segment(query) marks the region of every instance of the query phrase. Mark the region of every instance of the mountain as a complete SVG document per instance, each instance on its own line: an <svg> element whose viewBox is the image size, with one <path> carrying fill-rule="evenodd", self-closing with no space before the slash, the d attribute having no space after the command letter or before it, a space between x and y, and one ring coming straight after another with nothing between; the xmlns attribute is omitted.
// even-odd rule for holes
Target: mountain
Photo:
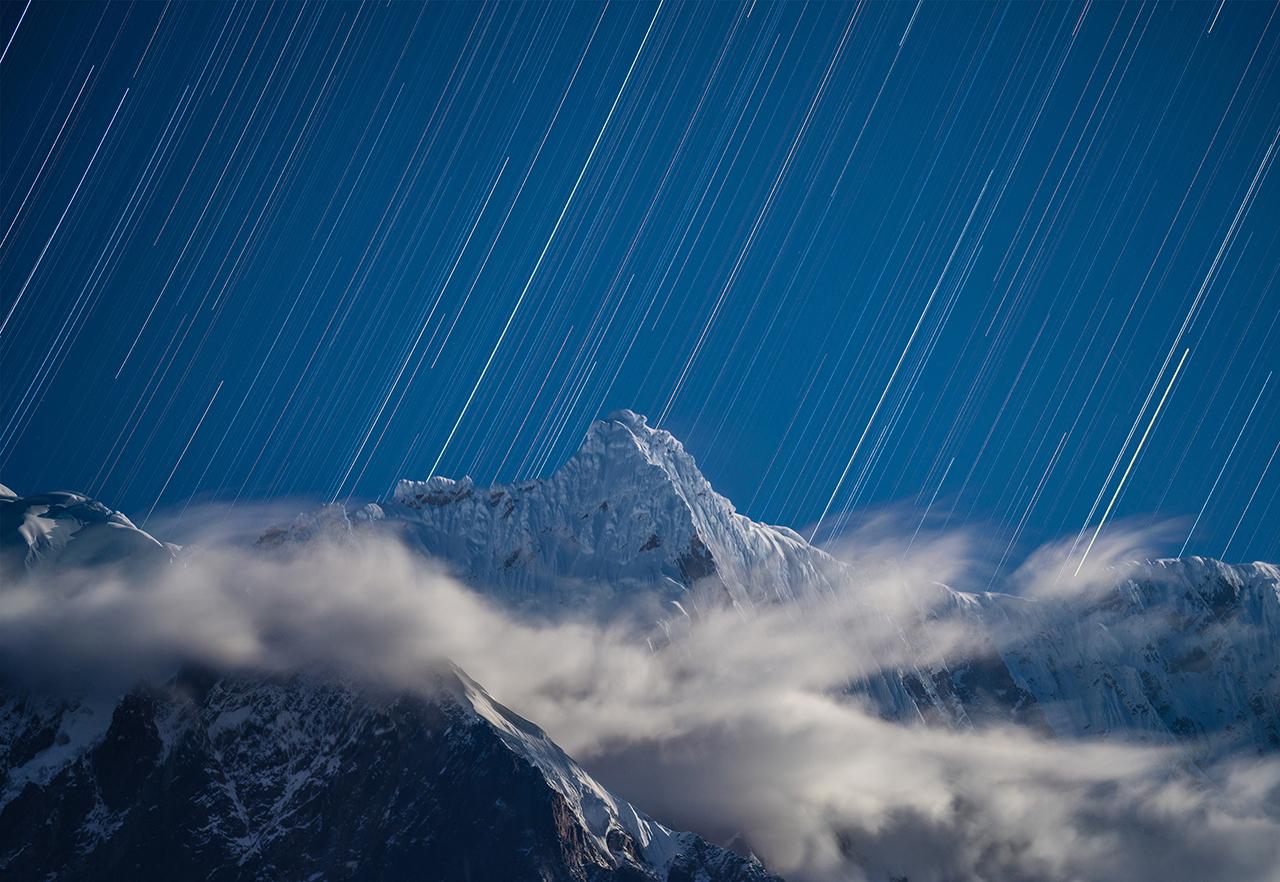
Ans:
<svg viewBox="0 0 1280 882"><path fill-rule="evenodd" d="M1075 602L1030 601L1003 595L983 595L968 611L988 633L1003 636L1002 661L1016 683L1032 696L1051 731L1069 735L1114 736L1149 742L1195 741L1204 754L1214 755L1234 752L1268 753L1280 750L1280 568L1266 563L1235 565L1193 557L1133 563L1116 569L1114 583L1099 595Z"/></svg>
<svg viewBox="0 0 1280 882"><path fill-rule="evenodd" d="M776 879L755 862L663 826L603 788L532 723L510 712L456 667L440 671L411 694L389 692L334 676L265 677L185 667L161 683L143 683L121 695L83 691L51 693L0 680L0 874L6 879L306 879L571 880L575 882L765 882ZM23 497L0 495L5 589L34 587L64 566L168 565L175 552L105 506L73 493Z"/></svg>
<svg viewBox="0 0 1280 882"><path fill-rule="evenodd" d="M938 584L922 586L927 614L972 625L982 650L926 667L882 671L850 687L867 695L886 718L961 726L1012 720L1068 736L1113 735L1144 741L1194 740L1204 752L1280 750L1280 569L1264 562L1237 566L1200 558L1135 562L1115 570L1113 583L1086 598L1036 600L994 592L966 593ZM753 522L713 489L679 440L625 409L592 424L579 450L548 479L481 488L468 478L399 482L392 499L348 512L340 506L301 516L294 525L263 538L268 543L361 524L395 529L428 554L448 562L458 577L515 608L555 617L566 614L606 617L638 611L658 619L698 614L699 604L726 603L743 608L824 596L842 585L859 585L870 573L860 561L840 561L787 528ZM866 615L879 615L869 599Z"/></svg>
<svg viewBox="0 0 1280 882"><path fill-rule="evenodd" d="M713 489L681 443L667 432L649 427L644 417L624 409L592 424L579 450L548 479L480 489L469 477L456 481L437 476L425 481L401 481L379 513L404 525L424 549L459 566L467 580L503 593L509 602L540 607L572 606L605 612L641 593L663 602L685 604L695 583L711 578L719 599L745 608L831 589L827 578L835 562L788 528L759 524L736 512L731 502Z"/></svg>
<svg viewBox="0 0 1280 882"><path fill-rule="evenodd" d="M171 561L176 547L160 541L135 526L125 515L81 494L68 492L57 492L21 497L0 483L0 565L13 572L43 563L55 563L68 566L90 566L126 560L138 563Z"/></svg>
<svg viewBox="0 0 1280 882"><path fill-rule="evenodd" d="M0 870L7 879L43 878L56 869L73 878L176 878L215 866L214 878L405 878L426 869L440 879L761 880L771 878L759 864L659 824L600 785L533 724L504 709L461 671L448 668L414 694L385 693L335 677L276 678L188 669L117 696L42 697L11 685L0 689ZM898 663L847 686L888 719L960 729L1016 721L1049 734L1189 745L1199 759L1280 751L1280 568L1189 558L1132 562L1078 594L1035 597L922 585L912 599L921 618L963 628L972 639L942 657L911 645L901 656L934 661ZM713 489L679 441L628 410L592 424L579 451L548 479L482 488L468 478L401 482L390 499L353 508L329 505L261 535L259 551L362 530L393 532L493 599L531 617L631 619L657 633L679 618L695 621L714 604L750 611L780 605L819 611L824 598L857 591L878 573L868 562L839 560L786 528L753 522ZM184 566L182 550L156 540L104 505L72 493L23 497L0 494L0 567L31 584L63 566ZM857 606L880 627L899 628L903 646L921 637L867 596Z"/></svg>
<svg viewBox="0 0 1280 882"><path fill-rule="evenodd" d="M6 773L0 779L0 866L6 879L417 879L641 880L759 882L772 878L758 864L662 826L602 788L533 725L505 709L460 672L443 673L430 697L373 694L348 685L303 679L269 680L186 670L162 687L137 688L114 702L43 700L11 693L1 705L0 758Z"/></svg>
<svg viewBox="0 0 1280 882"><path fill-rule="evenodd" d="M836 560L789 528L758 523L737 512L731 502L712 488L680 441L630 410L621 410L591 424L578 451L547 479L480 488L470 477L400 481L390 499L349 510L338 504L300 515L291 526L269 530L260 541L269 546L364 527L392 530L430 557L446 562L459 579L520 612L554 619L583 616L611 622L627 617L664 626L668 619L698 615L701 606L725 603L745 611L757 606L833 595L837 582L858 577L857 568ZM910 684L929 679L929 671L883 671L858 684L890 718L924 718ZM881 616L870 604L866 615Z"/></svg>

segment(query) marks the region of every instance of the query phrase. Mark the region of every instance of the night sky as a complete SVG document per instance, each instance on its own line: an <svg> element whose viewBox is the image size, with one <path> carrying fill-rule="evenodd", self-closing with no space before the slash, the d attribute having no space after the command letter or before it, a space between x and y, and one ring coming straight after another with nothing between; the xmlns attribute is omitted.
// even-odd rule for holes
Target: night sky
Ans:
<svg viewBox="0 0 1280 882"><path fill-rule="evenodd" d="M1163 552L1280 561L1280 18L1275 4L674 4L3 3L0 72L0 479L20 493L80 489L143 521L197 502L383 497L398 478L469 474L481 482L547 475L575 449L592 418L628 406L682 438L714 485L751 516L830 539L872 510L892 507L909 524L976 527L1015 553L1099 523L1180 521Z"/></svg>

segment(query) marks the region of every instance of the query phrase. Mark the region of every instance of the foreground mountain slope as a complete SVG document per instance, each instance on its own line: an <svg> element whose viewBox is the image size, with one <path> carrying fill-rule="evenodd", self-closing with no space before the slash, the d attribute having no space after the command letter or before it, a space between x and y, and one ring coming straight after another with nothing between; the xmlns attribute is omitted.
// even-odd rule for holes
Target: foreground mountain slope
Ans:
<svg viewBox="0 0 1280 882"><path fill-rule="evenodd" d="M7 769L0 818L0 866L6 879L174 879L412 879L693 880L740 882L770 879L761 867L688 835L668 830L601 788L535 727L504 709L462 675L445 675L430 697L369 694L367 690L302 679L271 681L186 672L161 688L131 690L110 710L74 702L57 707L12 694L5 703L2 749Z"/></svg>

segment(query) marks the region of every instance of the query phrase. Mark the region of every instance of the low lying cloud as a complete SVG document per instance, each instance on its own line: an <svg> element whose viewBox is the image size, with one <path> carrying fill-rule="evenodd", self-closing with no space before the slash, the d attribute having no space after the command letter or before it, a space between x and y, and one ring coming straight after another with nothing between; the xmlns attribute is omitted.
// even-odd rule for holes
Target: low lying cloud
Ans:
<svg viewBox="0 0 1280 882"><path fill-rule="evenodd" d="M1274 880L1280 863L1280 760L1255 759L1196 769L1170 749L1051 739L1015 727L959 731L888 722L845 687L887 668L923 668L975 651L979 637L960 624L928 616L929 581L951 577L967 556L954 538L916 542L911 556L889 556L835 596L746 612L700 603L701 616L675 616L666 632L580 621L531 622L505 612L391 539L371 535L288 547L272 555L218 542L142 574L120 570L68 571L25 580L6 578L0 596L0 661L6 674L44 687L63 678L81 684L87 670L113 684L165 675L177 662L192 661L229 669L273 672L335 670L399 688L414 689L445 659L457 663L500 700L536 722L613 789L665 821L723 841L735 838L792 880L1061 880ZM1028 585L1059 561L1048 553L1019 572Z"/></svg>
<svg viewBox="0 0 1280 882"><path fill-rule="evenodd" d="M856 707L809 695L794 696L708 723L693 733L608 752L592 764L603 779L669 821L724 838L737 832L773 866L796 879L1025 880L1271 880L1276 873L1280 765L1270 760L1221 765L1200 778L1179 770L1174 752L1129 746L1043 740L1023 730L1007 729L960 733L904 726L882 721Z"/></svg>

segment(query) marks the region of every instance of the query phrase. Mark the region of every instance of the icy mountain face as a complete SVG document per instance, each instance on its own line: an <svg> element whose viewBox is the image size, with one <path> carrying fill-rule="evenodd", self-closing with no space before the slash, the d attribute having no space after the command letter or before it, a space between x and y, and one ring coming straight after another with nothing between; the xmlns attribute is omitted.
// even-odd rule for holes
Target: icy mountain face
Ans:
<svg viewBox="0 0 1280 882"><path fill-rule="evenodd" d="M942 603L932 614L946 620L967 623L986 650L947 660L926 672L905 672L908 687L925 719L956 724L1014 721L1060 736L1117 738L1145 743L1189 745L1201 760L1237 753L1258 754L1280 751L1280 568L1266 563L1235 565L1195 557L1130 563L1113 571L1114 582L1083 598L1033 599L993 593L975 595L938 588Z"/></svg>
<svg viewBox="0 0 1280 882"><path fill-rule="evenodd" d="M1117 573L1115 586L1085 602L1028 601L1003 595L986 595L969 611L986 631L1002 639L1004 661L1015 683L1034 697L1050 730L1061 734L1114 736L1159 742L1191 737L1210 755L1240 750L1263 752L1280 751L1280 567L1262 563L1235 566L1196 557L1131 564Z"/></svg>
<svg viewBox="0 0 1280 882"><path fill-rule="evenodd" d="M83 495L69 492L56 492L20 498L7 487L0 484L0 566L31 570L43 566L89 566L127 559L141 564L171 561L175 548L161 542L137 527L123 514Z"/></svg>
<svg viewBox="0 0 1280 882"><path fill-rule="evenodd" d="M378 695L346 685L300 679L277 681L186 671L161 688L138 688L107 707L10 695L1 707L0 876L17 881L65 877L81 879L497 879L762 882L772 879L758 864L662 826L602 788L533 725L509 712L459 672L444 672L430 696Z"/></svg>
<svg viewBox="0 0 1280 882"><path fill-rule="evenodd" d="M666 432L648 426L644 417L623 409L592 425L579 451L548 479L482 488L467 478L400 482L391 501L381 507L381 514L407 527L411 536L429 553L451 562L464 579L517 605L545 611L566 607L605 613L640 596L688 607L695 585L714 598L745 607L824 590L833 560L788 529L756 523L735 511L731 503L712 488L678 440Z"/></svg>

